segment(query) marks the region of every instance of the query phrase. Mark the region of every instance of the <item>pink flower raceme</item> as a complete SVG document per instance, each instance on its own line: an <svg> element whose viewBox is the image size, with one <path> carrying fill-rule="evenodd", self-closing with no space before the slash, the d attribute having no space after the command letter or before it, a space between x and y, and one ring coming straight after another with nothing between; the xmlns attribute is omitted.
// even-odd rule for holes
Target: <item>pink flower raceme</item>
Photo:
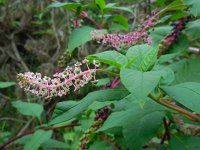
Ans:
<svg viewBox="0 0 200 150"><path fill-rule="evenodd" d="M187 22L189 21L189 18L187 17L182 17L184 18L180 19L178 23L174 24L174 26L172 32L167 35L161 42L159 46L160 54L160 55L165 52L165 50L169 49L172 45L177 39L180 35L182 30L184 30Z"/></svg>
<svg viewBox="0 0 200 150"><path fill-rule="evenodd" d="M85 60L81 62L83 63L76 63L74 67L68 67L62 72L54 74L52 78L46 76L42 77L41 73L37 73L27 72L23 74L22 73L18 74L17 79L18 77L20 87L25 89L24 90L27 92L38 95L38 96L42 96L46 98L50 98L56 96L61 96L65 95L69 92L72 87L75 91L86 84L91 80L96 81L95 77L97 69L98 66L99 68L99 63L96 61L93 62L94 66L95 66L93 70L89 68L87 60ZM81 68L82 64L86 64L87 68L84 72Z"/></svg>
<svg viewBox="0 0 200 150"><path fill-rule="evenodd" d="M140 28L142 29L138 30L137 28L134 32L131 32L125 35L119 34L102 34L96 30L91 32L92 39L98 40L96 41L99 43L101 43L105 45L119 49L123 48L127 48L136 44L140 41L142 41L146 43L151 44L152 43L152 39L148 36L148 32L149 28L153 27L158 21L154 16L152 17L148 16L147 19Z"/></svg>

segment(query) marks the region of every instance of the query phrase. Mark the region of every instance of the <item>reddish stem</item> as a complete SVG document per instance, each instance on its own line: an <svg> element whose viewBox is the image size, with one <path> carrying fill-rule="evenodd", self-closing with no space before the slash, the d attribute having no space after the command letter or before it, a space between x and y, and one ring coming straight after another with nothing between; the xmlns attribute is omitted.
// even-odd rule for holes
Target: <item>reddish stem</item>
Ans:
<svg viewBox="0 0 200 150"><path fill-rule="evenodd" d="M170 138L170 134L169 127L171 123L170 121L169 124L164 116L163 120L163 124L164 124L165 131L161 139L160 144L163 144L166 138L169 140Z"/></svg>
<svg viewBox="0 0 200 150"><path fill-rule="evenodd" d="M112 82L110 87L108 88L113 89L120 83L120 78L118 77L116 77Z"/></svg>
<svg viewBox="0 0 200 150"><path fill-rule="evenodd" d="M87 13L83 11L84 12L81 12L79 16L83 18L84 19L85 19L89 22L95 26L96 26L97 29L102 29L102 26L97 23L92 19L89 17L88 17Z"/></svg>

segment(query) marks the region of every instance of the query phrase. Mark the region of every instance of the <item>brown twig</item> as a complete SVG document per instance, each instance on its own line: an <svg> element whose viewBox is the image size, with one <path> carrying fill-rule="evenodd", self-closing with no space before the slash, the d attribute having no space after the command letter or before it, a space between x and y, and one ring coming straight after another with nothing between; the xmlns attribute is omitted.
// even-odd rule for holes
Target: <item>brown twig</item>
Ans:
<svg viewBox="0 0 200 150"><path fill-rule="evenodd" d="M59 128L70 127L78 126L81 124L66 124L68 125L58 126L51 127L36 129L38 130L32 130L24 132L23 133L12 138L0 146L0 150L4 150L5 149L12 143L18 139L19 139L25 136L33 133L39 130L47 130L45 131L50 130L54 130Z"/></svg>

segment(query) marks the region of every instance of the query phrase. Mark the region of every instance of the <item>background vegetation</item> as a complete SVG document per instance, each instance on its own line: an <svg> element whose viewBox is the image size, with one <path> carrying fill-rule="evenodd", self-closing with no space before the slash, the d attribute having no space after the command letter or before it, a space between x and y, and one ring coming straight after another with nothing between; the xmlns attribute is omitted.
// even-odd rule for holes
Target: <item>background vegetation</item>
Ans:
<svg viewBox="0 0 200 150"><path fill-rule="evenodd" d="M200 29L199 10L200 4L199 0L141 0L105 1L101 0L91 1L61 1L57 2L45 0L0 0L0 127L0 149L24 149L28 150L43 149L117 149L191 149L200 149L199 145L200 139L199 117L200 99L200 68L199 49ZM96 74L99 80L97 84L90 83L76 91L72 91L64 97L55 97L50 100L27 93L17 85L17 74L30 71L50 76L61 71L67 66L73 66L77 61L81 61L86 57L91 60L95 59L102 62L102 68L111 72L111 74ZM154 56L147 59L143 68L137 68L139 61L137 57L145 58L144 54L150 49L142 40L130 48L135 49L133 54L127 47L119 49L104 45L93 40L90 34L92 30L97 30L101 33L110 33L127 34L141 28L147 18L157 13L159 14L157 23L149 28L147 33L158 48L147 56ZM135 70L142 70L146 77L143 86L148 88L142 90L141 99L137 104L127 101L136 98L131 97L132 91L141 92L137 87L130 87L128 83L137 84L137 78ZM156 82L148 82L149 78L158 74L145 74L149 71L162 71L164 65L170 68L162 75L163 81ZM127 70L122 70L123 62L125 55L129 61ZM178 89L181 84L188 82L184 87L191 87L190 91ZM149 98L165 106L170 102L170 106L165 107L157 106ZM155 98L160 96L170 101L165 102ZM171 109L171 105L176 104L176 107ZM110 50L114 50L109 53L102 53ZM174 38L171 42L168 37ZM119 79L116 75L120 76L121 84ZM181 24L181 28L176 27ZM130 123L122 124L129 121ZM147 98L152 91L151 95Z"/></svg>

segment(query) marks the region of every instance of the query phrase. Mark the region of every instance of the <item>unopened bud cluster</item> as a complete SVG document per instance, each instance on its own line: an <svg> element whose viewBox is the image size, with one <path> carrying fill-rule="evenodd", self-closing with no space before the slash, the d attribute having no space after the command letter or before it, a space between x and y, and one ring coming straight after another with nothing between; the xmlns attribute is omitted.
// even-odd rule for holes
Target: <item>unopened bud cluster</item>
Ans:
<svg viewBox="0 0 200 150"><path fill-rule="evenodd" d="M131 32L125 35L119 34L102 34L96 30L91 32L91 38L97 40L98 43L102 43L102 44L118 49L126 48L125 49L134 45L141 41L146 43L151 44L152 43L152 39L150 38L148 34L148 30L154 26L158 21L154 16L152 17L148 16L146 21L144 21L143 25L142 25L137 29L133 32Z"/></svg>
<svg viewBox="0 0 200 150"><path fill-rule="evenodd" d="M178 37L181 33L182 30L185 29L185 26L188 21L189 21L188 18L189 17L185 17L181 19L180 19L178 23L174 24L174 26L172 32L165 37L161 42L159 46L160 54L164 52L165 50L169 49L172 44L176 41Z"/></svg>
<svg viewBox="0 0 200 150"><path fill-rule="evenodd" d="M17 75L18 81L19 79L19 84L22 89L23 87L25 91L40 96L47 98L51 98L53 97L66 95L72 88L75 91L80 88L82 87L90 81L93 80L94 82L96 81L95 77L97 69L98 66L99 68L99 62L95 61L93 61L94 67L93 69L90 69L88 65L88 61L84 59L84 61L76 63L74 67L69 67L69 66L63 71L59 73L55 73L52 78L46 76L42 77L41 73L37 73L27 72L23 74L21 73ZM82 64L86 64L87 68L84 72L81 68Z"/></svg>
<svg viewBox="0 0 200 150"><path fill-rule="evenodd" d="M94 121L90 128L84 132L83 136L80 139L81 143L79 145L78 150L85 150L89 148L89 144L94 140L96 133L96 132L103 124L110 114L111 112L111 108L110 106L106 106L100 109L95 112L95 116Z"/></svg>

